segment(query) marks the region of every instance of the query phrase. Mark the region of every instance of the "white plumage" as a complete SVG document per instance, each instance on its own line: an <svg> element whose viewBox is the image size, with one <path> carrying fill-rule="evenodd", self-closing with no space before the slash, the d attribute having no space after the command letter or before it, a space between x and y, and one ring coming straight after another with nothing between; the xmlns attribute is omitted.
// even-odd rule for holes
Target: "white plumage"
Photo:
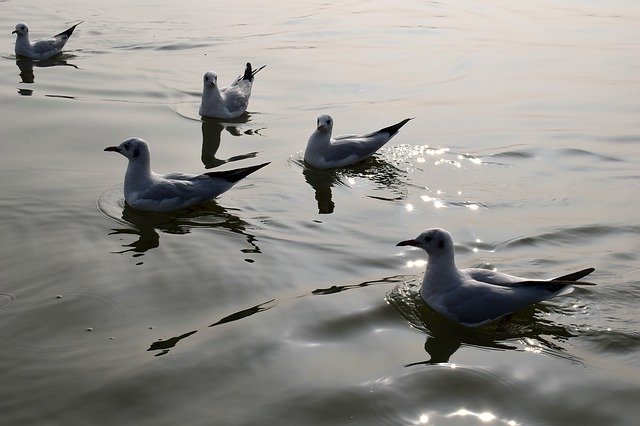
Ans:
<svg viewBox="0 0 640 426"><path fill-rule="evenodd" d="M247 62L244 74L240 76L228 87L219 88L216 74L212 70L204 74L203 81L203 90L201 104L199 111L201 116L223 119L231 119L236 118L244 114L248 106L254 76L267 65L264 65L256 70L252 70L251 64Z"/></svg>
<svg viewBox="0 0 640 426"><path fill-rule="evenodd" d="M211 199L227 191L238 181L269 163L226 171L210 172L200 175L180 173L157 174L150 169L150 152L147 142L139 138L132 138L123 142L118 146L106 147L105 151L118 152L130 160L125 174L124 193L127 204L136 209L145 211L164 212L190 207Z"/></svg>
<svg viewBox="0 0 640 426"><path fill-rule="evenodd" d="M326 169L343 167L355 164L371 156L384 145L411 119L408 118L394 125L363 135L349 134L331 137L333 124L333 119L328 115L320 115L317 120L317 128L309 138L305 151L304 158L305 162L312 167L319 169Z"/></svg>
<svg viewBox="0 0 640 426"><path fill-rule="evenodd" d="M29 30L26 24L22 23L18 23L13 31L17 36L15 47L15 54L37 60L48 59L60 53L76 27L80 23L74 25L68 29L50 38L43 39L39 39L33 42L29 41Z"/></svg>
<svg viewBox="0 0 640 426"><path fill-rule="evenodd" d="M448 318L470 327L480 326L510 314L525 307L556 296L573 292L573 285L595 285L590 283L576 281L594 271L590 268L548 280L535 280L478 268L458 269L455 263L453 239L447 231L436 228L426 230L414 239L399 242L397 246L412 246L424 249L428 255L428 261L420 292L421 298L433 309Z"/></svg>

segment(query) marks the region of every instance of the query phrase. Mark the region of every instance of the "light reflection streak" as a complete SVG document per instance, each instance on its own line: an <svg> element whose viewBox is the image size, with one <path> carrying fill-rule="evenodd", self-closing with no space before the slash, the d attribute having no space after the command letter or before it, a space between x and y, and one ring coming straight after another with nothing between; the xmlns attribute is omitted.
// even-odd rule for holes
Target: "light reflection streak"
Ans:
<svg viewBox="0 0 640 426"><path fill-rule="evenodd" d="M457 416L461 417L472 416L476 417L483 422L488 422L492 421L496 419L495 415L489 412L476 413L465 409L459 409L459 410L448 415L445 417L452 417Z"/></svg>

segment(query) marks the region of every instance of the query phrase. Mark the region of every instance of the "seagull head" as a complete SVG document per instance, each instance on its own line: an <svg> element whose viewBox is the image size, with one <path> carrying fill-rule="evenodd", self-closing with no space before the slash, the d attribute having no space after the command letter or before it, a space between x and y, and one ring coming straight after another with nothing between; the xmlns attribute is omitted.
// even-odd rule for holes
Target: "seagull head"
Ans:
<svg viewBox="0 0 640 426"><path fill-rule="evenodd" d="M421 248L426 251L429 256L437 256L446 253L453 253L453 241L450 233L443 229L437 228L432 228L426 230L414 239L402 241L396 244L396 246L411 246Z"/></svg>
<svg viewBox="0 0 640 426"><path fill-rule="evenodd" d="M331 116L325 114L321 115L317 118L317 130L322 130L331 132L333 124L333 121Z"/></svg>
<svg viewBox="0 0 640 426"><path fill-rule="evenodd" d="M213 71L209 71L204 74L203 81L205 87L215 87L217 84L217 73L216 75Z"/></svg>
<svg viewBox="0 0 640 426"><path fill-rule="evenodd" d="M15 29L12 33L13 35L14 33L17 34L19 36L28 34L28 30L29 31L27 26L25 23L19 22L21 23L16 24Z"/></svg>
<svg viewBox="0 0 640 426"><path fill-rule="evenodd" d="M104 149L104 151L110 151L117 152L128 158L131 161L137 161L143 158L148 159L149 157L149 150L148 143L144 140L140 138L131 138L126 140L117 146L111 146Z"/></svg>

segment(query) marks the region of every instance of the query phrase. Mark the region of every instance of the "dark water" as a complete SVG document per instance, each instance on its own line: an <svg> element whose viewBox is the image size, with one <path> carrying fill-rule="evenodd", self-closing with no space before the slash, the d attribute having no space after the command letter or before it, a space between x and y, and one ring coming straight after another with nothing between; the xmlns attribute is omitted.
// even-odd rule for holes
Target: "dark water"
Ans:
<svg viewBox="0 0 640 426"><path fill-rule="evenodd" d="M639 258L640 120L640 10L635 1L591 2L458 1L442 2L196 2L158 2L1 2L0 22L5 30L0 61L0 234L1 238L0 345L2 424L197 424L244 425L267 424L635 425L640 411ZM531 277L549 277L592 266L596 285L522 311L508 323L469 331L430 312L417 295L425 254L394 245L434 225L452 232L460 267L480 266ZM125 159L101 150L136 135L150 141L153 169L160 172L223 169L271 160L271 164L210 204L173 214L141 213L123 206L122 187ZM333 115L336 133L371 131L409 117L416 117L372 161L344 171L308 171L301 165L302 151L320 113ZM201 121L197 114L203 72L214 69L222 82L232 82L247 61L268 66L257 75L249 114L235 122ZM19 20L29 24L33 38L55 34L82 19L61 58L43 63L15 60L11 31Z"/></svg>

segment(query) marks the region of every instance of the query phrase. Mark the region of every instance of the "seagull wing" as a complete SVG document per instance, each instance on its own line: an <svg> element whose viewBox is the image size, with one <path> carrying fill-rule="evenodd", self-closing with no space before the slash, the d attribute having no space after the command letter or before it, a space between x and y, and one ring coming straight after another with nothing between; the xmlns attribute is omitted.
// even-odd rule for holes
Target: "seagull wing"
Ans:
<svg viewBox="0 0 640 426"><path fill-rule="evenodd" d="M77 26L83 22L81 21L68 29L50 38L36 40L32 45L32 51L37 54L41 55L49 53L52 56L60 52L74 31Z"/></svg>
<svg viewBox="0 0 640 426"><path fill-rule="evenodd" d="M251 92L251 83L241 79L237 84L222 89L221 94L223 98L226 109L232 114L241 114L246 110Z"/></svg>
<svg viewBox="0 0 640 426"><path fill-rule="evenodd" d="M386 141L381 141L360 136L352 137L340 137L333 139L330 148L324 154L324 158L325 162L335 164L334 167L339 167L356 163L373 155Z"/></svg>
<svg viewBox="0 0 640 426"><path fill-rule="evenodd" d="M206 200L204 192L200 186L196 184L197 178L190 179L169 179L165 177L159 177L153 184L142 190L132 192L128 202L136 209L160 212L175 210L191 206Z"/></svg>
<svg viewBox="0 0 640 426"><path fill-rule="evenodd" d="M325 161L339 163L336 167L352 164L367 158L372 155L392 138L399 130L403 126L411 119L409 118L393 125L364 135L341 135L337 136L331 140L332 144L331 148L325 155Z"/></svg>
<svg viewBox="0 0 640 426"><path fill-rule="evenodd" d="M471 285L466 285L443 297L443 301L448 310L449 316L467 326L475 327L483 325L515 312L525 307L553 297L561 293L570 292L573 288L570 284L560 286L547 283L547 284L538 283L533 286L514 286L494 285L470 281Z"/></svg>
<svg viewBox="0 0 640 426"><path fill-rule="evenodd" d="M56 53L62 50L68 38L66 36L64 39L61 37L55 37L53 38L36 40L32 45L32 52L39 54L44 54L48 52L53 52L57 51Z"/></svg>
<svg viewBox="0 0 640 426"><path fill-rule="evenodd" d="M462 270L471 278L478 281L494 285L510 286L517 285L534 285L538 284L543 285L565 285L569 284L584 285L596 285L588 282L578 282L576 281L588 275L596 269L589 268L549 280L542 280L530 279L502 273L496 271L477 268L469 268Z"/></svg>

